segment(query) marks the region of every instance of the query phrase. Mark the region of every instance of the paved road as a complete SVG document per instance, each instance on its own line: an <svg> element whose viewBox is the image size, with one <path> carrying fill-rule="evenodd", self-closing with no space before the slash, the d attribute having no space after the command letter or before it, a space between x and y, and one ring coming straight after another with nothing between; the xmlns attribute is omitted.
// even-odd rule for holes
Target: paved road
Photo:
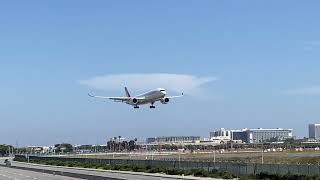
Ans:
<svg viewBox="0 0 320 180"><path fill-rule="evenodd" d="M109 172L101 170L94 170L79 168L57 167L54 166L38 165L24 163L14 162L11 164L20 168L29 168L54 171L58 172L55 174L61 174L61 172L65 174L69 173L76 174L82 174L91 176L93 176L87 179L98 179L96 178L91 178L95 176L102 177L104 177L101 179L120 180L175 180L182 179L182 177L180 176L174 176L159 174L136 173L114 172ZM185 177L185 179L196 179L200 180L208 179L212 180L214 179L210 178Z"/></svg>
<svg viewBox="0 0 320 180"><path fill-rule="evenodd" d="M44 173L29 171L11 168L5 167L0 167L0 180L79 180L78 178L74 178L56 175Z"/></svg>
<svg viewBox="0 0 320 180"><path fill-rule="evenodd" d="M55 180L66 179L75 180L80 178L82 179L90 179L97 180L95 179L108 180L177 180L183 178L180 176L176 176L160 174L156 174L138 173L130 172L108 171L91 169L79 168L73 168L52 166L40 165L24 163L16 162L12 161L12 158L4 158L0 157L0 174L0 180ZM4 167L3 164L4 159L11 159L12 167ZM184 179L204 180L208 179L213 180L213 178L184 177ZM86 175L86 178L82 176L80 175ZM65 176L59 176L63 174ZM17 168L12 168L14 166Z"/></svg>

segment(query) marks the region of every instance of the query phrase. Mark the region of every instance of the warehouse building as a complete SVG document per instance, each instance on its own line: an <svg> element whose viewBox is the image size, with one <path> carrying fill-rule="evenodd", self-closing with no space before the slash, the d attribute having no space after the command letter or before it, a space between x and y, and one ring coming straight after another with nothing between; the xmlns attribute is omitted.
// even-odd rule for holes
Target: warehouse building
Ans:
<svg viewBox="0 0 320 180"><path fill-rule="evenodd" d="M161 144L178 143L176 144L183 143L191 143L200 142L200 136L164 136L160 137L155 137L147 138L146 141L147 144Z"/></svg>

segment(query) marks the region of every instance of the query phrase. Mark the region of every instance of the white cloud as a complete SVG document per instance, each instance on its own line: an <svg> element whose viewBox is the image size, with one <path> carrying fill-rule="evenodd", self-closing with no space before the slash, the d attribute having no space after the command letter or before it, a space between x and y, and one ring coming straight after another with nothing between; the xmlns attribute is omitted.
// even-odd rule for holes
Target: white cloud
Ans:
<svg viewBox="0 0 320 180"><path fill-rule="evenodd" d="M304 50L311 51L312 50L319 49L320 45L320 41L308 41L310 42L306 42L304 48Z"/></svg>
<svg viewBox="0 0 320 180"><path fill-rule="evenodd" d="M286 91L285 92L286 94L291 95L320 95L320 87L311 87L307 88L299 88Z"/></svg>
<svg viewBox="0 0 320 180"><path fill-rule="evenodd" d="M319 46L320 45L320 41L309 41L311 42L307 42L312 45Z"/></svg>
<svg viewBox="0 0 320 180"><path fill-rule="evenodd" d="M217 80L217 77L200 77L192 75L184 74L155 73L149 74L116 74L100 76L96 76L86 80L80 80L79 83L99 90L118 90L125 86L132 90L139 91L139 92L150 89L161 87L166 89L172 91L179 93L183 92L190 95L200 95L204 90L204 85Z"/></svg>

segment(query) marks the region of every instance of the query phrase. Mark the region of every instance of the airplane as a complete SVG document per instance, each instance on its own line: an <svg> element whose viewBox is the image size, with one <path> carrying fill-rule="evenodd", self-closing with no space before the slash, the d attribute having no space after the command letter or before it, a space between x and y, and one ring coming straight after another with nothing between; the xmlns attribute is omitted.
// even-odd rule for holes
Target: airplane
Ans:
<svg viewBox="0 0 320 180"><path fill-rule="evenodd" d="M89 92L88 94L90 97L97 98L114 100L116 102L122 102L132 106L136 109L140 108L139 107L139 105L149 104L150 103L151 104L150 109L155 108L154 104L156 101L160 101L162 104L166 104L169 103L170 99L175 98L181 97L183 96L183 92L181 95L177 96L172 96L166 97L166 93L165 89L161 88L158 88L136 96L131 96L127 88L127 87L124 88L126 97L111 97L99 96L91 95Z"/></svg>

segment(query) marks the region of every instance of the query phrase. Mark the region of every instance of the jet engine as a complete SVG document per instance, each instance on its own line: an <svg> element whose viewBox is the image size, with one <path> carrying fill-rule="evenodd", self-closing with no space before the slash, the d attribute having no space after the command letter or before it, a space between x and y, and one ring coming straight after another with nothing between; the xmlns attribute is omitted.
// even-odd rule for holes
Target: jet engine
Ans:
<svg viewBox="0 0 320 180"><path fill-rule="evenodd" d="M163 104L166 104L170 101L169 98L163 98L163 100L162 98L160 102Z"/></svg>
<svg viewBox="0 0 320 180"><path fill-rule="evenodd" d="M131 103L136 105L137 103L138 105L138 99L134 98L133 97L130 101Z"/></svg>

